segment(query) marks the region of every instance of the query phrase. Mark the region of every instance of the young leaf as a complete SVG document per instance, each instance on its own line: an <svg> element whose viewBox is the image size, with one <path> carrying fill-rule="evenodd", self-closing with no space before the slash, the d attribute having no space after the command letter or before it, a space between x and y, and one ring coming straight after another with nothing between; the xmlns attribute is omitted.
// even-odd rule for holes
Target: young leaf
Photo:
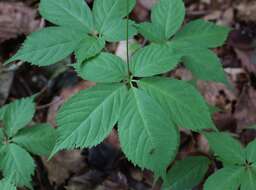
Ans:
<svg viewBox="0 0 256 190"><path fill-rule="evenodd" d="M50 125L46 124L39 124L30 128L25 128L20 131L19 132L12 140L12 141L26 149L28 151L34 154L41 156L49 156L55 144L56 138L56 133L54 129Z"/></svg>
<svg viewBox="0 0 256 190"><path fill-rule="evenodd" d="M234 164L244 164L245 162L245 153L240 143L229 135L228 133L221 133L214 132L210 133L204 133L207 139L210 146L214 152L215 153L216 153L220 160L221 160L227 163Z"/></svg>
<svg viewBox="0 0 256 190"><path fill-rule="evenodd" d="M101 38L97 38L89 36L86 36L81 42L77 49L75 51L76 58L79 64L80 64L87 59L93 57L101 52L101 51L105 46L105 40Z"/></svg>
<svg viewBox="0 0 256 190"><path fill-rule="evenodd" d="M189 43L193 46L196 46L209 48L213 48L221 46L225 41L227 38L228 34L230 30L228 28L216 25L213 23L199 19L189 23L179 32L176 35L172 41L174 43Z"/></svg>
<svg viewBox="0 0 256 190"><path fill-rule="evenodd" d="M118 18L122 18L129 14L131 10L132 10L136 3L136 0L95 0L94 3L93 10L93 14L97 31L100 33L105 33L103 32L112 27L108 25L113 21L111 20ZM127 1L129 6L128 9L128 13L127 10Z"/></svg>
<svg viewBox="0 0 256 190"><path fill-rule="evenodd" d="M7 106L5 111L3 121L4 119L4 123L6 134L10 137L14 136L17 132L19 130L27 125L32 119L34 115L35 111L35 109L34 98L30 97L28 98L21 99L13 102L8 105Z"/></svg>
<svg viewBox="0 0 256 190"><path fill-rule="evenodd" d="M146 91L160 103L164 107L168 110L172 120L180 127L191 129L196 131L207 128L215 128L213 122L209 113L209 110L203 98L195 88L189 84L185 82L177 80L160 77L151 78L140 80L138 83L139 87L140 87Z"/></svg>
<svg viewBox="0 0 256 190"><path fill-rule="evenodd" d="M108 53L101 53L101 54L94 58L87 61L80 65L76 66L76 70L81 77L86 80L90 80L90 81L106 83L107 82L119 82L124 79L127 78L128 73L126 63L120 58L112 54Z"/></svg>
<svg viewBox="0 0 256 190"><path fill-rule="evenodd" d="M167 174L167 180L169 180L165 182L165 188L162 189L181 190L187 190L192 189L197 185L200 183L207 171L209 166L209 159L205 157L199 156L190 156L181 161L177 161Z"/></svg>
<svg viewBox="0 0 256 190"><path fill-rule="evenodd" d="M125 106L122 112L118 127L121 146L124 152L128 159L132 161L135 165L152 170L157 175L162 176L165 172L168 165L174 157L176 153L178 147L179 141L179 134L176 128L173 124L168 116L168 113L160 107L160 105L152 98L140 89L133 88L129 90L129 95L125 102Z"/></svg>
<svg viewBox="0 0 256 190"><path fill-rule="evenodd" d="M246 159L247 161L252 163L256 162L256 140L254 140L248 144L245 150L246 154Z"/></svg>
<svg viewBox="0 0 256 190"><path fill-rule="evenodd" d="M184 56L183 59L185 65L193 74L195 76L199 79L202 80L220 82L225 84L229 84L228 83L225 72L221 64L219 59L216 55L216 54L211 51L207 49L200 49L196 51L192 51Z"/></svg>
<svg viewBox="0 0 256 190"><path fill-rule="evenodd" d="M116 18L118 19L114 19L109 22L108 27L104 30L102 34L105 40L109 42L116 42L127 39L126 38L127 28L127 21L124 19ZM137 31L135 27L134 26L134 22L130 20L129 19L128 28L128 37L129 39L136 35Z"/></svg>
<svg viewBox="0 0 256 190"><path fill-rule="evenodd" d="M152 9L152 13L151 18L152 22L164 35L166 40L167 40L178 31L182 24L185 16L185 9L184 4L182 0L160 0L158 4L157 2L154 7Z"/></svg>
<svg viewBox="0 0 256 190"><path fill-rule="evenodd" d="M180 55L176 54L172 49L165 45L159 44L153 44L148 46L137 51L132 58L131 67L131 71L134 76L139 77L146 77L164 73L173 69L177 66L178 62L180 59Z"/></svg>
<svg viewBox="0 0 256 190"><path fill-rule="evenodd" d="M0 128L0 149L3 144L4 146L4 140L5 136L4 138L4 132L3 128Z"/></svg>
<svg viewBox="0 0 256 190"><path fill-rule="evenodd" d="M113 84L109 85L98 85L89 89L81 91L70 99L61 109L58 113L57 118L57 123L59 127L57 131L58 135L57 143L54 149L52 154L53 154L60 150L65 149L91 147L96 145L106 138L119 118L120 111L122 107L123 101L126 97L127 89L123 84Z"/></svg>
<svg viewBox="0 0 256 190"><path fill-rule="evenodd" d="M65 58L75 50L80 43L83 38L84 38L84 34L80 31L74 30L70 28L58 27L47 27L31 34L24 43L22 48L11 58L7 60L5 64L18 60L26 61L32 63L30 64L41 66L45 66L53 64Z"/></svg>
<svg viewBox="0 0 256 190"><path fill-rule="evenodd" d="M92 32L94 28L93 17L90 9L84 0L41 0L39 9L42 16L49 21L55 24L62 26L74 28L77 28L85 32Z"/></svg>
<svg viewBox="0 0 256 190"><path fill-rule="evenodd" d="M10 180L4 178L4 179L1 180L0 183L1 190L16 190L16 188L10 181Z"/></svg>
<svg viewBox="0 0 256 190"><path fill-rule="evenodd" d="M7 178L8 178L14 183L18 186L25 186L29 188L31 188L31 176L32 176L34 172L35 166L34 162L31 156L23 149L15 144L8 144L1 148L0 153L1 158L0 161L0 167L3 172L3 175Z"/></svg>
<svg viewBox="0 0 256 190"><path fill-rule="evenodd" d="M256 168L252 167L254 168L249 168L245 169L243 174L242 179L240 190L255 190L256 184Z"/></svg>
<svg viewBox="0 0 256 190"><path fill-rule="evenodd" d="M232 166L234 167L227 167L219 170L209 177L206 182L204 186L204 190L237 190L241 183L241 179L243 172L244 168L242 167Z"/></svg>

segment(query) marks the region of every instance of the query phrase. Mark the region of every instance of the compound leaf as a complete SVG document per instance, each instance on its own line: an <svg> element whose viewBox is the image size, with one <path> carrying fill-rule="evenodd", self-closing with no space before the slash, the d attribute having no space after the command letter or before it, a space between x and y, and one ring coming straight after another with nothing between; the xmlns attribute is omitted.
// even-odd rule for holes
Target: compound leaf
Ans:
<svg viewBox="0 0 256 190"><path fill-rule="evenodd" d="M139 77L146 77L164 73L173 69L177 66L178 62L180 59L180 55L176 54L173 50L166 45L160 44L153 44L148 46L137 51L132 58L131 67L131 71L134 76Z"/></svg>
<svg viewBox="0 0 256 190"><path fill-rule="evenodd" d="M32 119L34 115L35 111L35 105L33 96L28 98L24 98L24 99L17 100L7 105L4 115L4 119L3 117L4 122L5 130L8 136L11 137L17 133L18 131L19 130L27 125Z"/></svg>
<svg viewBox="0 0 256 190"><path fill-rule="evenodd" d="M105 83L106 82L119 82L124 79L127 78L128 74L126 63L119 57L109 53L105 53L103 52L96 57L87 61L80 65L76 66L76 70L83 79L92 81Z"/></svg>
<svg viewBox="0 0 256 190"><path fill-rule="evenodd" d="M5 179L5 178L1 180L0 183L1 190L16 190L16 187L11 183L9 179Z"/></svg>
<svg viewBox="0 0 256 190"><path fill-rule="evenodd" d="M88 59L92 57L93 57L101 52L101 51L105 46L105 40L101 38L97 38L90 36L86 36L81 42L77 49L75 51L76 58L79 64Z"/></svg>
<svg viewBox="0 0 256 190"><path fill-rule="evenodd" d="M214 152L219 158L221 160L225 162L225 163L236 164L244 164L245 162L245 154L244 150L239 142L233 138L227 133L224 133L213 132L209 133L204 133L207 139L210 146Z"/></svg>
<svg viewBox="0 0 256 190"><path fill-rule="evenodd" d="M77 28L85 32L92 32L94 28L93 17L90 9L84 0L41 0L39 9L42 16L49 21L55 24L62 26L74 28Z"/></svg>
<svg viewBox="0 0 256 190"><path fill-rule="evenodd" d="M65 149L91 147L96 145L106 138L119 118L120 111L122 107L123 101L126 97L127 89L123 84L113 84L105 85L101 84L93 87L86 90L81 91L65 103L58 113L57 118L57 123L59 127L57 131L58 135L57 142L52 154L53 154L60 150Z"/></svg>
<svg viewBox="0 0 256 190"><path fill-rule="evenodd" d="M24 43L22 48L11 58L7 60L5 64L18 60L30 62L31 64L41 66L45 66L53 64L65 58L75 50L80 43L83 38L84 38L84 34L79 31L68 28L60 27L47 27L31 34Z"/></svg>
<svg viewBox="0 0 256 190"><path fill-rule="evenodd" d="M172 41L175 43L189 43L193 46L196 46L209 48L213 48L221 46L225 41L227 38L228 34L230 30L228 28L216 25L213 23L199 19L189 23L179 32L176 35Z"/></svg>
<svg viewBox="0 0 256 190"><path fill-rule="evenodd" d="M159 30L164 34L166 40L167 40L178 31L182 24L185 16L185 9L184 4L182 0L160 0L158 4L157 2L154 7L152 9L152 13L151 18L152 22L157 28Z"/></svg>
<svg viewBox="0 0 256 190"><path fill-rule="evenodd" d="M209 177L204 185L204 190L221 190L219 189L226 190L237 190L239 187L241 182L241 178L244 169L242 167L238 167L235 166L231 167L227 167L219 170Z"/></svg>
<svg viewBox="0 0 256 190"><path fill-rule="evenodd" d="M250 168L244 169L244 173L243 173L241 185L240 190L254 190L256 186L256 168L252 167L253 168L248 167Z"/></svg>
<svg viewBox="0 0 256 190"><path fill-rule="evenodd" d="M121 41L126 39L127 31L127 24L125 19L117 18L118 19L113 19L109 22L108 27L104 30L102 34L105 40L109 42L116 42ZM130 20L129 19L128 28L128 37L129 39L136 35L137 31L135 27L134 26L134 22Z"/></svg>
<svg viewBox="0 0 256 190"><path fill-rule="evenodd" d="M30 128L25 128L19 131L19 132L12 140L12 141L26 149L28 151L34 154L41 156L49 156L55 144L56 138L56 133L54 129L48 124L39 124Z"/></svg>
<svg viewBox="0 0 256 190"><path fill-rule="evenodd" d="M167 174L167 181L165 181L165 188L162 189L181 190L188 190L193 188L201 182L201 181L204 177L208 169L210 163L208 158L200 156L190 156L181 161L177 161Z"/></svg>
<svg viewBox="0 0 256 190"><path fill-rule="evenodd" d="M195 76L199 79L202 80L220 82L226 84L228 84L225 72L219 59L216 55L216 54L211 51L207 49L199 49L199 50L191 52L187 54L183 57L183 60L185 65L193 74Z"/></svg>
<svg viewBox="0 0 256 190"><path fill-rule="evenodd" d="M111 20L118 18L122 18L129 14L131 10L132 10L136 3L136 0L95 0L94 3L93 10L93 14L97 31L102 34L105 31L112 27L113 26L109 25L109 24L114 21ZM129 3L128 6L128 13L127 10L127 2Z"/></svg>
<svg viewBox="0 0 256 190"><path fill-rule="evenodd" d="M178 147L179 141L179 134L177 129L168 117L168 113L164 111L156 101L146 93L140 89L132 88L129 92L127 99L125 102L125 106L122 112L118 127L119 131L119 136L122 149L126 155L128 159L132 161L135 165L152 170L156 175L162 176L165 172L168 165L174 157L176 153Z"/></svg>
<svg viewBox="0 0 256 190"><path fill-rule="evenodd" d="M15 144L7 144L0 149L0 157L1 155L0 163L0 167L3 172L4 177L9 178L12 182L18 186L25 186L31 189L31 177L34 173L35 165L33 160L29 153L17 145Z"/></svg>
<svg viewBox="0 0 256 190"><path fill-rule="evenodd" d="M208 107L203 98L195 88L191 85L183 81L161 77L154 77L156 78L151 78L140 80L138 83L139 87L143 88L146 91L160 103L164 107L168 110L172 120L180 127L191 129L196 131L201 130L207 128L215 128L215 127L211 118Z"/></svg>
<svg viewBox="0 0 256 190"><path fill-rule="evenodd" d="M252 163L256 162L256 140L254 140L248 144L245 150L246 154L246 159L247 161Z"/></svg>

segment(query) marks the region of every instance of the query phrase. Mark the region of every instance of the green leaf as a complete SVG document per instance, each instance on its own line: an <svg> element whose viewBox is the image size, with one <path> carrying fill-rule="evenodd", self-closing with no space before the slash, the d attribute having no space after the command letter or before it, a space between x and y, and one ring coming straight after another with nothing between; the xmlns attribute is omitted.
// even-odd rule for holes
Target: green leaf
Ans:
<svg viewBox="0 0 256 190"><path fill-rule="evenodd" d="M247 161L252 163L256 162L256 140L254 140L248 144L245 150L246 154L246 159Z"/></svg>
<svg viewBox="0 0 256 190"><path fill-rule="evenodd" d="M105 46L105 40L102 38L97 38L90 36L86 36L81 42L77 49L75 51L76 58L79 64L80 64L87 59L88 59L95 56L101 52L101 51Z"/></svg>
<svg viewBox="0 0 256 190"><path fill-rule="evenodd" d="M161 43L166 41L164 32L162 31L156 26L152 23L145 22L137 25L137 30L138 28L139 33L143 35L143 37L152 42Z"/></svg>
<svg viewBox="0 0 256 190"><path fill-rule="evenodd" d="M73 28L77 28L83 31L88 32L92 32L94 28L93 19L93 17L90 9L84 0L41 0L39 11L40 9L40 14L46 19L51 22L58 25Z"/></svg>
<svg viewBox="0 0 256 190"><path fill-rule="evenodd" d="M148 46L137 51L132 58L131 67L131 71L134 76L139 77L146 77L155 75L167 72L173 69L177 66L178 62L180 59L180 55L177 55L170 47L169 49L167 45L157 44L153 44Z"/></svg>
<svg viewBox="0 0 256 190"><path fill-rule="evenodd" d="M34 154L41 156L49 156L55 144L56 138L56 133L53 127L52 127L48 124L39 124L30 128L25 128L20 131L12 140L12 141L26 149L28 151Z"/></svg>
<svg viewBox="0 0 256 190"><path fill-rule="evenodd" d="M177 161L167 174L167 180L169 180L165 182L165 188L162 189L181 190L187 190L191 189L200 183L203 179L208 169L210 163L208 158L200 156L190 156L181 161Z"/></svg>
<svg viewBox="0 0 256 190"><path fill-rule="evenodd" d="M179 142L179 134L177 129L171 121L166 111L162 109L160 105L151 97L146 93L139 89L133 88L129 90L129 95L125 102L125 106L122 112L118 127L119 131L119 136L122 149L129 160L131 160L135 165L152 170L156 174L160 176L164 175L167 167L175 156L178 148Z"/></svg>
<svg viewBox="0 0 256 190"><path fill-rule="evenodd" d="M0 149L3 144L4 146L4 141L5 135L4 137L4 132L3 128L0 128Z"/></svg>
<svg viewBox="0 0 256 190"><path fill-rule="evenodd" d="M4 114L6 107L7 106L2 106L0 109L0 121L3 120Z"/></svg>
<svg viewBox="0 0 256 190"><path fill-rule="evenodd" d="M1 148L0 153L1 158L0 161L0 167L3 172L3 175L7 178L8 178L15 184L20 187L25 186L31 189L31 177L34 173L35 165L33 160L31 156L23 149L17 145L15 144L7 144Z"/></svg>
<svg viewBox="0 0 256 190"><path fill-rule="evenodd" d="M209 48L213 48L221 46L225 41L226 40L230 30L228 28L216 25L213 23L199 19L189 23L179 32L176 35L172 41L174 43L190 43L193 47L196 46Z"/></svg>
<svg viewBox="0 0 256 190"><path fill-rule="evenodd" d="M136 0L95 0L94 3L93 10L93 14L97 31L100 33L104 33L104 31L109 30L107 29L111 27L109 24L113 21L111 20L118 18L122 18L129 14L131 10L132 10L136 3ZM127 2L129 3L128 12L127 11Z"/></svg>
<svg viewBox="0 0 256 190"><path fill-rule="evenodd" d="M220 160L221 160L227 163L234 164L244 164L245 162L245 153L240 143L229 135L228 133L223 133L213 132L211 133L204 133L212 150L216 153Z"/></svg>
<svg viewBox="0 0 256 190"><path fill-rule="evenodd" d="M81 77L86 80L90 80L90 81L106 83L107 82L119 82L124 79L128 77L127 65L126 64L122 59L117 56L114 55L109 53L101 53L101 54L94 58L87 61L80 65L79 64L76 66L76 70Z"/></svg>
<svg viewBox="0 0 256 190"><path fill-rule="evenodd" d="M7 105L4 115L4 123L6 134L10 137L14 136L18 131L19 130L27 125L32 119L34 115L35 111L35 105L33 96L28 98L25 98L17 100Z"/></svg>
<svg viewBox="0 0 256 190"><path fill-rule="evenodd" d="M4 178L4 179L1 180L0 183L1 190L16 190L16 188L10 181L10 180Z"/></svg>
<svg viewBox="0 0 256 190"><path fill-rule="evenodd" d="M167 40L178 31L182 24L185 16L185 9L184 4L182 0L160 0L152 9L152 13L151 18L152 22L164 35L166 40Z"/></svg>
<svg viewBox="0 0 256 190"><path fill-rule="evenodd" d="M215 128L213 122L209 113L209 110L203 98L195 88L186 82L177 80L160 77L151 78L140 80L138 83L139 87L143 88L146 91L160 103L164 107L168 110L172 120L180 127L191 129L196 131L207 128Z"/></svg>
<svg viewBox="0 0 256 190"><path fill-rule="evenodd" d="M243 172L243 168L234 166L235 167L227 167L219 170L209 177L206 182L204 186L204 190L238 190L239 187L241 182L241 177Z"/></svg>
<svg viewBox="0 0 256 190"><path fill-rule="evenodd" d="M98 85L94 87L81 91L65 103L58 113L57 117L58 131L57 129L58 135L57 143L54 149L52 154L53 154L60 150L65 149L91 147L96 145L106 138L119 118L121 108L122 108L123 101L126 97L127 89L123 84L112 84L110 85Z"/></svg>
<svg viewBox="0 0 256 190"><path fill-rule="evenodd" d="M127 21L124 19L117 18L110 21L107 28L102 32L102 34L105 40L111 42L116 42L124 40L126 40L127 28ZM134 26L134 22L130 20L129 19L128 28L128 37L129 39L133 37L133 36L137 34L137 31L135 27Z"/></svg>
<svg viewBox="0 0 256 190"><path fill-rule="evenodd" d="M242 181L241 185L240 190L255 190L256 184L256 168L252 168L248 167L250 168L245 169L242 177Z"/></svg>
<svg viewBox="0 0 256 190"><path fill-rule="evenodd" d="M191 52L183 57L183 60L186 67L192 72L194 76L201 80L210 81L220 82L225 84L229 84L228 83L225 72L219 59L216 55L216 54L211 51L207 49L200 49L200 50L192 52Z"/></svg>
<svg viewBox="0 0 256 190"><path fill-rule="evenodd" d="M31 64L41 66L45 66L53 64L65 58L70 54L77 48L81 41L84 37L84 34L80 31L74 30L70 28L58 27L48 27L33 33L28 37L24 43L22 48L11 58L7 60L5 64L18 60L30 62Z"/></svg>

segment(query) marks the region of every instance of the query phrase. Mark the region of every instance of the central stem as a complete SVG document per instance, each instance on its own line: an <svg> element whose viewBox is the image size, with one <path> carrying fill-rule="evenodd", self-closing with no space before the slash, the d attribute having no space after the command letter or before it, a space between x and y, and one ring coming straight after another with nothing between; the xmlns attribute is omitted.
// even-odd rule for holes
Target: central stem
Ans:
<svg viewBox="0 0 256 190"><path fill-rule="evenodd" d="M129 63L130 65L129 54L129 34L128 36L129 28L129 0L126 0L127 15L126 24L126 56L127 62L128 78L130 79L130 70Z"/></svg>

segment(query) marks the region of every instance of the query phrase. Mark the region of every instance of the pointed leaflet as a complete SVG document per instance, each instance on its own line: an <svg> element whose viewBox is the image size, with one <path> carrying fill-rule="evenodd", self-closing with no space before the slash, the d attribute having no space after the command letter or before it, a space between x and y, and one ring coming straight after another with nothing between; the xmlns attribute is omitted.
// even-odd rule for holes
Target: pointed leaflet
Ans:
<svg viewBox="0 0 256 190"><path fill-rule="evenodd" d="M215 128L210 115L208 107L203 98L195 88L186 82L177 80L160 77L155 78L151 78L140 80L138 83L139 87L143 88L146 91L153 97L163 106L168 110L172 120L180 127L182 127L194 130L199 130L207 128Z"/></svg>
<svg viewBox="0 0 256 190"><path fill-rule="evenodd" d="M180 56L174 52L172 48L168 48L168 46L167 45L153 44L148 46L137 51L132 58L131 67L131 71L134 76L139 77L146 77L155 75L167 72L168 71L175 68L178 63Z"/></svg>
<svg viewBox="0 0 256 190"><path fill-rule="evenodd" d="M199 49L196 51L192 51L184 56L183 59L185 66L192 72L194 76L201 80L211 81L220 82L226 84L228 84L225 72L219 59L216 55L216 54L211 51L207 49Z"/></svg>
<svg viewBox="0 0 256 190"><path fill-rule="evenodd" d="M100 38L96 38L91 36L86 36L81 42L77 49L75 51L76 58L79 64L88 59L100 53L103 48L105 47L105 43L104 39Z"/></svg>
<svg viewBox="0 0 256 190"><path fill-rule="evenodd" d="M128 73L126 64L121 58L109 53L105 53L103 52L96 57L87 61L80 65L76 65L76 70L80 76L84 79L96 82L100 82L104 83L109 82L119 82L124 79L128 77Z"/></svg>
<svg viewBox="0 0 256 190"><path fill-rule="evenodd" d="M84 37L84 34L80 31L74 30L70 28L58 27L49 27L33 33L29 36L28 36L21 49L11 58L7 60L6 64L17 60L25 61L29 62L34 65L45 66L53 64L65 58L75 50L81 41Z"/></svg>
<svg viewBox="0 0 256 190"><path fill-rule="evenodd" d="M151 17L152 23L157 25L155 25L159 30L163 31L166 40L167 40L178 31L182 24L185 16L185 9L184 4L182 0L160 0L152 9L152 13Z"/></svg>
<svg viewBox="0 0 256 190"><path fill-rule="evenodd" d="M0 153L0 158L1 156L0 163L0 167L3 172L4 177L8 178L14 183L18 186L23 187L21 186L31 187L31 176L32 176L34 172L35 166L34 162L31 156L23 149L15 144L8 144L1 148Z"/></svg>
<svg viewBox="0 0 256 190"><path fill-rule="evenodd" d="M30 128L25 128L20 131L19 132L12 140L12 141L26 149L28 151L34 154L41 156L49 156L55 144L56 138L56 133L54 128L47 124L39 124Z"/></svg>
<svg viewBox="0 0 256 190"><path fill-rule="evenodd" d="M113 19L120 18L122 18L129 14L131 10L132 10L136 3L136 0L96 0L94 1L93 10L93 14L97 31L100 33L103 33L110 28L109 24L111 23ZM127 1L129 6L128 9L128 13L127 10Z"/></svg>
<svg viewBox="0 0 256 190"><path fill-rule="evenodd" d="M196 46L209 48L213 48L221 46L225 41L227 38L228 34L230 30L228 28L216 25L213 23L199 19L191 22L186 25L185 26L180 32L178 32L172 41L174 43L178 43L180 44L185 43L189 43L193 46Z"/></svg>
<svg viewBox="0 0 256 190"><path fill-rule="evenodd" d="M251 163L252 163L256 162L256 140L254 140L248 144L245 150L246 154L245 152L246 156L246 160Z"/></svg>
<svg viewBox="0 0 256 190"><path fill-rule="evenodd" d="M192 189L201 182L201 181L204 177L208 169L210 163L208 158L200 156L190 156L181 161L177 161L172 167L169 172L168 170L167 179L169 181L165 181L165 188L162 189L180 190L183 190Z"/></svg>
<svg viewBox="0 0 256 190"><path fill-rule="evenodd" d="M165 172L166 168L174 157L176 153L179 143L179 134L176 128L168 117L168 113L162 109L158 103L152 98L140 89L133 88L129 90L129 95L125 102L121 117L119 121L119 136L122 149L129 160L130 160L135 164L143 168L151 169L156 174L162 176Z"/></svg>
<svg viewBox="0 0 256 190"><path fill-rule="evenodd" d="M92 32L94 28L93 23L93 17L90 9L84 0L41 0L39 9L42 16L49 21L55 24L62 26L74 28L77 28L83 31L88 32Z"/></svg>
<svg viewBox="0 0 256 190"><path fill-rule="evenodd" d="M240 190L255 190L256 184L256 168L252 167L248 167L250 168L245 168L244 171L242 178L242 180Z"/></svg>
<svg viewBox="0 0 256 190"><path fill-rule="evenodd" d="M240 143L229 135L228 133L222 133L212 132L210 133L204 133L204 134L206 137L210 146L214 152L215 153L216 153L220 160L230 164L243 164L245 163L245 159L244 157L245 153Z"/></svg>
<svg viewBox="0 0 256 190"><path fill-rule="evenodd" d="M35 106L33 97L28 97L30 98L26 98L18 100L17 100L7 105L4 115L4 119L3 117L4 122L5 130L8 136L11 137L16 134L18 130L26 126L32 119L34 115L35 111Z"/></svg>
<svg viewBox="0 0 256 190"><path fill-rule="evenodd" d="M91 147L96 145L106 138L119 118L120 110L122 106L123 101L126 97L127 89L123 84L112 84L110 85L98 85L89 89L81 91L65 103L58 113L57 117L58 131L57 129L58 135L57 143L53 151L55 153L60 150L65 149L80 148L87 147Z"/></svg>
<svg viewBox="0 0 256 190"><path fill-rule="evenodd" d="M219 170L209 177L204 185L204 190L237 190L241 183L241 179L243 172L243 167L240 167L235 166L231 167L227 167Z"/></svg>
<svg viewBox="0 0 256 190"><path fill-rule="evenodd" d="M116 42L124 40L126 40L127 28L127 23L126 19L116 18L118 19L113 19L109 22L108 27L102 34L105 40L109 42ZM128 37L129 39L136 35L137 31L135 27L134 26L134 22L130 20L128 22Z"/></svg>
<svg viewBox="0 0 256 190"><path fill-rule="evenodd" d="M10 180L4 178L4 179L1 180L0 183L1 190L16 190L16 188L10 181Z"/></svg>

